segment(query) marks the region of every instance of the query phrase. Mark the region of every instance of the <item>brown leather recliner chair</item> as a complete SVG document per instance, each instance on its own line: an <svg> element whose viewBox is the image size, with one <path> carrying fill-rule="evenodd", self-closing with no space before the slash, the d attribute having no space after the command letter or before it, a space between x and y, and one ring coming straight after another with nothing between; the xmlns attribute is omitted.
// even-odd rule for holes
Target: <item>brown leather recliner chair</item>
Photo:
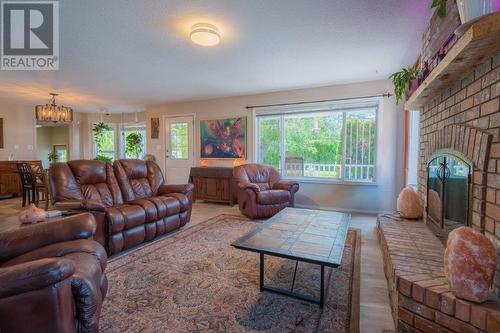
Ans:
<svg viewBox="0 0 500 333"><path fill-rule="evenodd" d="M5 232L0 234L0 333L22 333L26 332L49 333L98 332L101 306L107 291L107 280L104 272L107 261L106 252L101 245L90 239L96 230L96 225L92 214L85 213L53 221L43 222L36 225Z"/></svg>
<svg viewBox="0 0 500 333"><path fill-rule="evenodd" d="M165 185L163 176L157 164L151 161L133 160L123 160L115 162L114 167L101 161L87 160L78 160L65 163L57 163L50 165L49 174L51 191L54 208L64 210L88 210L95 216L97 223L97 230L95 239L106 247L108 254L113 254L174 230L184 225L189 221L191 210L193 185Z"/></svg>
<svg viewBox="0 0 500 333"><path fill-rule="evenodd" d="M238 187L238 202L240 211L246 216L250 218L262 218L271 217L286 207L294 207L294 195L299 189L299 185L296 181L282 180L280 174L271 166L259 164L246 164L233 168L233 177L237 183Z"/></svg>

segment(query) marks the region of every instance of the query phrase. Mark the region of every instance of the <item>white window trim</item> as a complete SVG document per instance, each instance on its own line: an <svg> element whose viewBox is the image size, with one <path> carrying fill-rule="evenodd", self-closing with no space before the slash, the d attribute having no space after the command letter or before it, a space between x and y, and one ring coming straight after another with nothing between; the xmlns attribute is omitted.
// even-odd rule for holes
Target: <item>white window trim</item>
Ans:
<svg viewBox="0 0 500 333"><path fill-rule="evenodd" d="M259 160L260 153L259 138L260 133L258 116L270 116L275 115L282 118L280 122L281 141L280 146L284 146L284 133L283 119L285 114L314 112L329 111L339 111L344 110L344 114L348 109L375 108L375 141L374 168L374 175L372 181L350 181L343 178L345 176L342 172L342 179L311 177L296 177L284 175L284 170L280 170L280 174L288 179L295 180L302 183L325 184L351 185L358 186L378 186L378 165L379 123L379 116L380 106L383 102L381 97L368 98L313 103L309 103L298 105L285 105L266 107L256 107L252 109L252 116L254 127L254 147L253 151L257 164ZM344 146L342 155L342 170L344 171L346 143L344 139ZM285 155L284 157L282 153L280 164L284 166ZM344 123L343 131L347 130ZM345 123L345 114L343 120Z"/></svg>

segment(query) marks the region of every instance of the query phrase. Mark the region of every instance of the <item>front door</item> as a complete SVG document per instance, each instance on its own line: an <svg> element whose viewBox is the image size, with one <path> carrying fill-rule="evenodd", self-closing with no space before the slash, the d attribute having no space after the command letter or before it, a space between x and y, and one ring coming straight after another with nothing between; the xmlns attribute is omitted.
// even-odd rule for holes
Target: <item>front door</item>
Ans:
<svg viewBox="0 0 500 333"><path fill-rule="evenodd" d="M166 140L165 144L166 148L166 165L165 169L166 175L166 180L168 184L184 184L188 182L190 168L194 166L194 152L193 148L194 138L194 133L193 129L194 121L194 116L187 116L185 117L171 117L165 118L165 136Z"/></svg>

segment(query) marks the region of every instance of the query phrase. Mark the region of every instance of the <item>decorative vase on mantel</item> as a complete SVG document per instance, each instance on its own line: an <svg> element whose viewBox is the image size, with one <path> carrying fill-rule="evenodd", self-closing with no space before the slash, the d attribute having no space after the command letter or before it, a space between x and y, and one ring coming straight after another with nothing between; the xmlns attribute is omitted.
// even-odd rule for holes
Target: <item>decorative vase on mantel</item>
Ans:
<svg viewBox="0 0 500 333"><path fill-rule="evenodd" d="M466 24L468 25L473 22L484 16L495 12L500 11L500 0L457 0L457 4L460 18L462 25Z"/></svg>

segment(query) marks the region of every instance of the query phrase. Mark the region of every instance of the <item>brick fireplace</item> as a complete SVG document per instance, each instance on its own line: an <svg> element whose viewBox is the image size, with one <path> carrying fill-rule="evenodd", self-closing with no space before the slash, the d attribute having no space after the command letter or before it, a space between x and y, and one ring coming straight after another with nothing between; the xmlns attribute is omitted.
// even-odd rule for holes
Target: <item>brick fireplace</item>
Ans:
<svg viewBox="0 0 500 333"><path fill-rule="evenodd" d="M418 190L422 200L427 208L427 165L431 156L437 151L447 149L459 152L472 162L472 174L468 225L482 232L500 249L500 92L500 52L468 73L425 106L420 115L420 147L419 170L419 185ZM497 273L496 289L500 291L500 273Z"/></svg>
<svg viewBox="0 0 500 333"><path fill-rule="evenodd" d="M470 167L469 176L466 219L462 223L482 232L500 249L500 51L438 91L430 91L430 99L420 111L420 142L418 192L423 204L427 207L429 185L428 172L435 172L440 167L440 163L428 164L441 153L448 153L461 159ZM446 232L441 233L435 228L437 224L425 214L423 221L403 220L394 216L380 216L377 225L384 262L393 315L398 332L406 333L489 332L500 332L500 258L495 279L495 291L487 302L479 304L456 298L444 275L444 245L438 237L446 237Z"/></svg>

